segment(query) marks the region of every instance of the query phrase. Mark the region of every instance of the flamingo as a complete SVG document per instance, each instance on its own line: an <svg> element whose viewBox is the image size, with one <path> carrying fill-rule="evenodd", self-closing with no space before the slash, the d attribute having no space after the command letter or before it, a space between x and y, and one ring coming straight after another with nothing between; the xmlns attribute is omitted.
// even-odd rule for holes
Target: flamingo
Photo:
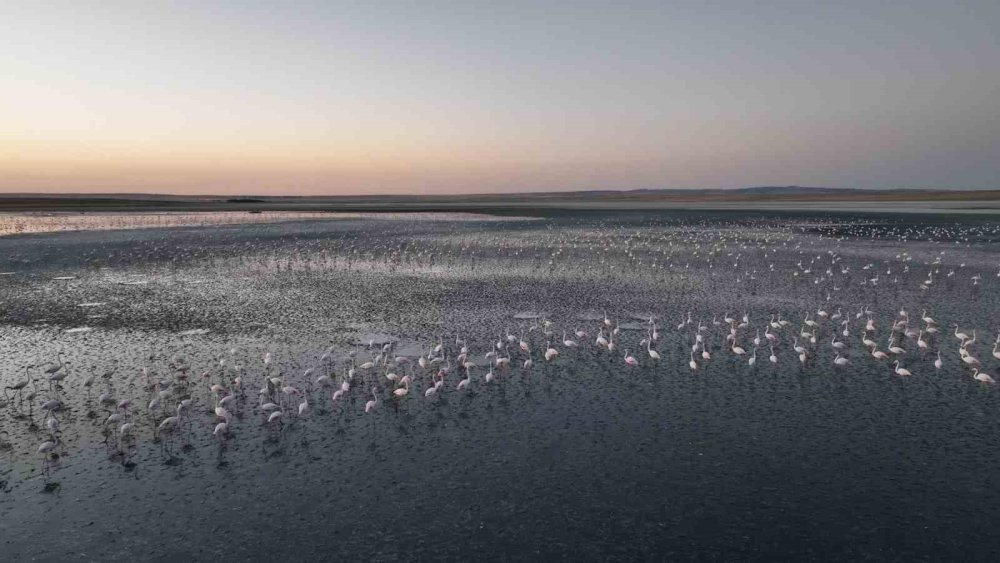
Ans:
<svg viewBox="0 0 1000 563"><path fill-rule="evenodd" d="M37 449L38 453L44 454L42 456L48 457L50 453L54 451L58 443L58 438L54 437L52 439L42 442Z"/></svg>
<svg viewBox="0 0 1000 563"><path fill-rule="evenodd" d="M635 357L631 356L627 349L624 356L624 361L628 366L633 367L637 366L638 362Z"/></svg>
<svg viewBox="0 0 1000 563"><path fill-rule="evenodd" d="M45 375L50 377L51 381L51 376L60 371L64 367L64 363L62 359L62 353L60 350L57 354L57 359L58 363L52 363L46 366L43 371Z"/></svg>
<svg viewBox="0 0 1000 563"><path fill-rule="evenodd" d="M877 345L877 343L869 338L867 332L862 335L862 342L864 346L874 349Z"/></svg>
<svg viewBox="0 0 1000 563"><path fill-rule="evenodd" d="M803 321L804 323L805 324L811 328L818 326L818 324L816 321L809 319L809 315L810 314L806 313Z"/></svg>
<svg viewBox="0 0 1000 563"><path fill-rule="evenodd" d="M331 402L335 403L339 400L341 399L345 392L342 388L338 389L331 394Z"/></svg>
<svg viewBox="0 0 1000 563"><path fill-rule="evenodd" d="M231 420L231 415L225 407L217 405L214 411L215 415L219 418L224 419L228 424Z"/></svg>
<svg viewBox="0 0 1000 563"><path fill-rule="evenodd" d="M569 347L576 347L577 345L577 341L567 338L567 334L564 330L563 337L563 342L564 346Z"/></svg>
<svg viewBox="0 0 1000 563"><path fill-rule="evenodd" d="M964 341L969 339L969 337L966 333L962 332L959 332L959 328L957 324L954 324L954 336L961 341L965 342Z"/></svg>
<svg viewBox="0 0 1000 563"><path fill-rule="evenodd" d="M603 328L601 328L598 336L595 341L596 346L605 347L608 345L608 341L605 337Z"/></svg>
<svg viewBox="0 0 1000 563"><path fill-rule="evenodd" d="M546 361L550 361L554 358L559 355L559 351L551 346L551 342L547 342L547 348L544 355Z"/></svg>
<svg viewBox="0 0 1000 563"><path fill-rule="evenodd" d="M171 416L164 419L158 426L158 430L162 432L169 432L173 430L177 426L181 419L177 416Z"/></svg>
<svg viewBox="0 0 1000 563"><path fill-rule="evenodd" d="M25 375L26 379L18 382L13 385L4 387L4 392L5 400L9 400L7 393L9 389L18 395L19 401L22 400L23 389L26 388L29 383L34 384L27 370L34 366L25 366Z"/></svg>
<svg viewBox="0 0 1000 563"><path fill-rule="evenodd" d="M973 378L985 384L995 384L996 382L994 378L988 374L980 371L978 368L974 368Z"/></svg>
<svg viewBox="0 0 1000 563"><path fill-rule="evenodd" d="M466 389L469 385L471 381L471 370L466 369L466 377L458 382L456 386L456 390L461 390Z"/></svg>
<svg viewBox="0 0 1000 563"><path fill-rule="evenodd" d="M876 345L876 348L871 352L872 357L879 360L886 359L888 358L888 355L883 352L878 350Z"/></svg>
<svg viewBox="0 0 1000 563"><path fill-rule="evenodd" d="M976 358L967 352L964 352L964 348L963 350L964 354L961 355L962 361L971 366L975 366L977 367L981 365L980 361Z"/></svg>
<svg viewBox="0 0 1000 563"><path fill-rule="evenodd" d="M657 351L651 349L651 342L647 342L647 347L648 354L653 361L658 361L662 358L661 357Z"/></svg>

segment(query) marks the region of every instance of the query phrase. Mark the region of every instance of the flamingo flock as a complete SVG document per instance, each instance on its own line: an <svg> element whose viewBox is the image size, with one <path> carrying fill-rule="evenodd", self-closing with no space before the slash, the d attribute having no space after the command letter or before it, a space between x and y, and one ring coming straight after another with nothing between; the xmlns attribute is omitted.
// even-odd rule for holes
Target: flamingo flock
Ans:
<svg viewBox="0 0 1000 563"><path fill-rule="evenodd" d="M534 377L550 377L561 367L583 360L619 361L622 371L639 370L663 377L688 372L698 378L708 366L719 363L724 370L742 370L747 377L762 376L776 369L786 353L804 374L815 368L815 362L828 362L845 373L857 362L871 362L897 378L938 377L946 365L941 352L947 352L949 370L987 387L996 386L996 378L983 368L976 329L966 330L953 323L953 332L942 332L925 310L913 320L905 309L882 319L868 306L850 314L839 307L832 312L821 309L803 315L797 333L781 314L731 316L728 312L707 324L685 313L668 339L655 317L631 324L626 331L641 337L636 346L645 354L619 353L616 342L626 337L621 323L606 316L592 325L563 330L558 340L554 321L537 317L514 334L510 331L473 353L467 338L444 339L443 335L416 357L396 353L397 342L359 344L341 354L343 366L337 367L338 350L324 349L316 365L297 375L280 375L271 353L264 354L256 371L240 362L236 348L218 356L217 365L202 374L203 394L187 380L191 368L182 357L172 358L169 366L173 377L155 378L143 367L149 402L133 397L117 397L110 388L97 396L97 403L107 409L103 424L113 430L112 442L121 449L133 446L140 430L146 428L154 441L166 440L196 418L205 420L205 431L221 442L229 439L236 413L257 412L259 424L276 430L311 415L311 399L328 401L330 408L346 412L353 393L366 400L358 416L378 416L382 405L389 402L395 411L411 401L434 401L445 394L489 393L491 387ZM38 401L47 435L36 450L47 460L58 456L62 383L68 374L60 357L57 363L25 367L25 378L3 390L11 408ZM933 358L934 372L916 373L905 367L905 361ZM33 368L55 387L41 400ZM989 349L990 358L1000 365L1000 337L998 333ZM767 355L770 366L757 366L758 351ZM197 416L199 405L210 407L208 417ZM537 367L532 359L539 354L544 364ZM673 341L672 352L664 350L666 340ZM79 383L89 389L90 380Z"/></svg>
<svg viewBox="0 0 1000 563"><path fill-rule="evenodd" d="M312 330L330 316L384 318L383 333L408 336L330 345L277 362L277 347L256 357L237 342L223 352L204 350L207 345L130 365L118 361L103 373L87 370L63 354L75 338L90 338L93 327L68 327L57 338L60 347L47 359L30 349L4 377L4 401L14 424L23 419L39 436L34 450L47 463L65 454L64 434L68 411L86 409L110 449L124 456L146 440L168 449L176 436L200 432L221 444L237 438L248 423L279 434L320 413L375 420L429 404L444 404L451 394L475 400L507 385L523 385L598 364L623 375L644 374L657 378L711 377L723 370L752 378L792 372L802 376L853 375L862 368L900 379L958 377L987 389L994 387L1000 352L998 326L984 324L990 315L961 310L981 300L989 308L996 276L984 275L982 264L951 259L951 254L966 256L977 240L1000 241L1000 230L991 224L907 226L861 220L846 225L826 220L788 226L775 221L721 223L718 219L671 223L653 218L636 223L513 221L518 229L450 220L444 232L416 223L398 233L368 229L367 235L265 239L230 257L205 256L198 237L167 248L140 241L129 247L136 256L165 252L204 280L218 280L226 290L215 298L223 303L239 290L230 280L281 280L271 299L300 314ZM285 290L328 277L349 281L340 309L324 313L329 284L308 286L314 294ZM428 329L426 311L451 302L460 311L490 310L488 316L456 315L446 320L452 330ZM30 315L35 305L16 285L4 291L6 302ZM102 297L72 307L100 320L109 301ZM409 285L435 297L409 307L404 305ZM930 313L943 300L954 319L939 323ZM72 289L79 276L53 276L46 282ZM274 307L240 308L249 316L275 313ZM899 248L873 250L872 241L894 241ZM146 284L147 280L116 277L110 284ZM310 233L326 233L322 221L303 226ZM401 292L403 302L393 304L386 288ZM192 343L205 331L182 332ZM531 300L531 284L538 284L540 299ZM555 314L529 312L542 307L555 309ZM212 285L192 286L211 296ZM222 316L237 308L214 307Z"/></svg>

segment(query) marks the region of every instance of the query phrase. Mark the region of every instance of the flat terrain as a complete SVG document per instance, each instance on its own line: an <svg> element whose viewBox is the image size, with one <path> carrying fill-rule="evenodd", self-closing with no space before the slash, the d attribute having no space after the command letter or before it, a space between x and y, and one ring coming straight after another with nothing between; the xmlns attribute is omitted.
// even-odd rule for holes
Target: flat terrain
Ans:
<svg viewBox="0 0 1000 563"><path fill-rule="evenodd" d="M971 213L1000 213L1000 190L859 190L787 187L783 188L751 188L740 190L653 190L442 196L239 197L212 196L122 195L72 195L62 196L16 195L0 196L0 212L51 211L316 211L485 211L493 213L524 213L533 209L737 209L819 211L830 209L858 212L911 211L917 212L940 211Z"/></svg>

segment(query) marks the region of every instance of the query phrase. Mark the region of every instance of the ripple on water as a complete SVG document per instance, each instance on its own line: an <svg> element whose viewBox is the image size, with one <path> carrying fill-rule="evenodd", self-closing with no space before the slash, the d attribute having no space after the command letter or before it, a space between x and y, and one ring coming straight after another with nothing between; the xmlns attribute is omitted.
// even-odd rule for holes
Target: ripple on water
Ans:
<svg viewBox="0 0 1000 563"><path fill-rule="evenodd" d="M981 331L969 350L997 374L990 351L1000 293L995 272L997 242L968 245L961 225L940 266L916 265L936 259L945 243L903 241L891 232L837 232L838 239L800 232L794 218L772 219L750 232L715 216L658 223L616 215L491 224L353 221L213 229L38 236L29 250L0 239L0 268L27 274L0 282L0 382L5 388L27 380L23 400L8 389L0 411L0 516L7 560L64 560L77 553L102 560L205 558L370 559L815 559L820 552L854 560L874 555L903 559L986 559L1000 513L1000 489L989 481L1000 469L1000 393L971 379L950 333L924 337L946 360L941 370L904 335L903 364L915 374L903 380L859 344L864 322L853 313L871 306L883 349L901 307L914 317L924 306L944 327L953 321ZM804 313L821 307L850 317L846 370L832 366L834 321L821 321L804 366L790 347ZM753 333L780 312L794 324L778 331L775 366L764 343L754 367L730 352L730 325L710 320L748 311L750 327L736 329L735 343L751 354ZM275 396L283 422L267 424L258 394L267 375L302 392ZM398 399L382 368L349 372L387 345L391 372L412 378L407 396ZM594 345L606 313L619 329L615 354ZM661 361L647 355L648 310L670 320L653 345ZM71 273L83 279L112 264L115 271L95 283L49 284L52 274ZM710 268L704 249L717 246L716 256L743 253L740 268ZM441 342L448 360L424 367L392 358L424 356ZM484 355L508 334L518 337L498 353L510 366L489 368ZM58 458L43 459L36 448L51 437L49 425L58 425ZM229 434L215 435L217 402L228 396ZM180 406L185 415L173 432L153 433ZM649 269L650 257L683 265L665 275ZM700 325L711 360L690 352ZM468 371L455 365L463 343L478 366ZM563 346L562 331L590 333L574 348ZM424 394L450 362L441 389L428 400ZM525 371L519 339L526 340L535 367ZM39 407L53 398L65 406L53 417ZM561 353L547 362L540 356L549 340ZM941 270L928 290L917 289L933 268ZM637 368L623 364L623 351L636 350ZM906 273L899 246L915 257ZM297 403L307 396L310 410L299 417ZM981 287L971 288L969 277L982 271ZM349 389L335 402L331 395L347 381ZM861 283L883 271L878 287ZM757 245L770 236L766 257Z"/></svg>

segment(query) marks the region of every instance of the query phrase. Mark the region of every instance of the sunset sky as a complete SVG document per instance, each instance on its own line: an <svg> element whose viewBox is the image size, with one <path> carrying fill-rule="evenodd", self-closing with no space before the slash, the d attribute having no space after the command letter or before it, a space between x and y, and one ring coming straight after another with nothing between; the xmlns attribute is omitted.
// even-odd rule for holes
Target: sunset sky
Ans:
<svg viewBox="0 0 1000 563"><path fill-rule="evenodd" d="M657 2L512 1L398 2L126 2L77 0L64 2L0 1L0 192L123 192L256 194L459 193L602 189L733 187L794 184L839 187L1000 188L1000 2L919 1Z"/></svg>

